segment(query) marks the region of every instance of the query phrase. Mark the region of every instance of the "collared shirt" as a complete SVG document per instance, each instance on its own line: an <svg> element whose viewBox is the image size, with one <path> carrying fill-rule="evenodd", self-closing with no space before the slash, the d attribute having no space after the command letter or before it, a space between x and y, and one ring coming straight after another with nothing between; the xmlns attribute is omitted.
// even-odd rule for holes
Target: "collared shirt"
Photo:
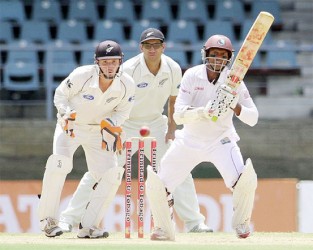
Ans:
<svg viewBox="0 0 313 250"><path fill-rule="evenodd" d="M109 88L103 93L99 87L99 69L98 65L87 65L76 68L66 79L65 78L56 89L54 99L54 103L57 109L73 109L77 112L76 123L85 125L90 124L100 124L101 120L108 118L112 119L115 125L120 126L129 116L129 114L134 102L134 94L135 86L132 78L124 72L115 78Z"/></svg>
<svg viewBox="0 0 313 250"><path fill-rule="evenodd" d="M145 62L143 52L125 62L122 66L122 70L129 74L134 79L136 87L135 94L135 102L132 111L131 110L129 121L150 122L161 117L166 103L169 97L177 95L182 76L182 72L180 66L173 60L162 53L161 60L161 65L160 69L156 75L153 75L149 70Z"/></svg>
<svg viewBox="0 0 313 250"><path fill-rule="evenodd" d="M175 110L182 110L188 107L205 107L210 100L213 101L216 97L216 91L221 84L225 84L226 78L228 74L228 69L224 69L221 73L219 78L215 84L208 81L206 69L206 65L202 64L191 68L186 71L183 77L180 89L175 104ZM203 119L197 122L185 124L183 130L185 135L196 140L203 141L212 142L219 139L219 137L229 136L237 140L240 140L235 130L233 123L233 111L229 109L225 115L214 122L209 119ZM258 117L258 112L254 103L244 82L242 81L237 90L239 97L238 101L242 107L241 113L237 117L243 122L250 125L254 125L257 121Z"/></svg>

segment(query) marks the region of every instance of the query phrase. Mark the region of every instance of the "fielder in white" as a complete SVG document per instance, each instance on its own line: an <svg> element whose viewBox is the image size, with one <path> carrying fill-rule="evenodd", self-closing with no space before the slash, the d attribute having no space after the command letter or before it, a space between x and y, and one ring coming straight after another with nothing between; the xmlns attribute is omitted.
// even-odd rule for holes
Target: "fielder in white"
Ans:
<svg viewBox="0 0 313 250"><path fill-rule="evenodd" d="M58 213L61 194L67 174L71 172L73 165L73 155L78 147L82 146L85 152L88 170L93 179L93 183L79 222L78 238L99 238L108 237L108 233L102 231L99 227L107 208L113 200L122 179L124 169L118 166L116 153L122 150L122 131L120 126L128 117L134 102L134 95L135 87L133 79L123 71L121 67L123 56L120 46L116 42L108 40L100 43L97 47L95 53L95 64L76 68L57 88L54 97L54 103L58 111L58 121L54 134L53 153L48 159L43 179L42 191L39 206L39 216L42 229L47 237L53 237L61 235L63 231L58 225Z"/></svg>
<svg viewBox="0 0 313 250"><path fill-rule="evenodd" d="M174 106L182 76L182 72L180 66L170 58L163 54L165 49L164 34L159 30L150 28L142 32L140 40L140 49L142 53L130 59L123 64L123 71L127 72L134 80L136 85L135 96L135 103L128 120L123 124L123 128L128 138L133 137L138 137L141 126L146 125L150 128L150 136L157 138L157 165L169 146L169 141L174 139L176 127L176 124L173 118ZM185 178L184 182L177 188L174 194L175 198L175 209L178 215L185 223L186 228L188 232L213 232L204 222L205 218L200 211L192 177L189 173ZM84 208L90 194L94 181L90 173L91 172L87 172L82 179L66 210L62 212L59 225L66 231L71 231L72 227L79 222ZM125 166L125 152L119 157L119 166ZM145 155L150 159L149 143L145 143ZM168 117L162 115L164 107L168 100ZM138 150L137 143L133 143L132 154Z"/></svg>
<svg viewBox="0 0 313 250"><path fill-rule="evenodd" d="M212 162L223 178L225 184L233 193L233 201L234 211L232 225L239 238L247 238L251 232L249 227L257 181L257 177L250 159L244 164L243 158L237 143L239 138L232 121L234 115L243 122L251 126L255 125L258 120L258 111L244 83L241 83L236 92L229 92L229 87L224 84L229 70L228 66L233 56L233 47L230 40L226 37L221 35L214 35L208 39L202 50L202 57L204 64L190 68L184 74L175 105L174 118L177 124L184 124L182 131L177 129L175 139L161 161L160 168L158 174L154 173L149 165L146 186L146 191L150 204L156 229L151 236L151 240L175 240L175 232L171 217L171 211L169 207L173 203L171 193L175 193L176 188L183 182L197 164L204 162ZM220 99L225 105L219 106L221 115L217 121L212 121L213 114L208 108L217 96L217 92ZM174 205L176 200L174 195Z"/></svg>

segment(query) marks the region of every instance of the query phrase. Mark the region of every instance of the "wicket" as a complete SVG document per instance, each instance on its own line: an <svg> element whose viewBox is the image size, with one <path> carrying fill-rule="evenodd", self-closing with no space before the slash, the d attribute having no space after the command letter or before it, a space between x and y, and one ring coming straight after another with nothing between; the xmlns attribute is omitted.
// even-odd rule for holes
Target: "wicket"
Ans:
<svg viewBox="0 0 313 250"><path fill-rule="evenodd" d="M132 146L133 140L138 140L138 185L137 208L138 232L138 238L143 238L144 236L144 183L144 179L145 157L144 150L145 140L151 140L151 154L150 163L155 172L156 170L156 160L157 142L154 137L133 137L126 141L126 153L125 176L125 229L125 238L130 238L131 234L131 198L132 182L131 173L132 165L131 161L132 155ZM151 225L153 225L153 220L151 216Z"/></svg>

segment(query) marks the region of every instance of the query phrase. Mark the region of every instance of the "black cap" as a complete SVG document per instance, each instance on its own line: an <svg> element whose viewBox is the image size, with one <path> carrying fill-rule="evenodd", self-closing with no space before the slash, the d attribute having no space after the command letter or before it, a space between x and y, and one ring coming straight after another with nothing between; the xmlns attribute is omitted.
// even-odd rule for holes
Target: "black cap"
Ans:
<svg viewBox="0 0 313 250"><path fill-rule="evenodd" d="M95 54L94 56L96 60L105 59L121 59L123 58L123 54L120 45L114 41L110 40L106 40L98 44L97 48L96 46Z"/></svg>
<svg viewBox="0 0 313 250"><path fill-rule="evenodd" d="M153 28L149 28L145 30L144 30L141 35L140 39L140 43L142 43L149 40L156 39L161 40L159 41L164 42L164 38L165 39L163 34L160 30Z"/></svg>

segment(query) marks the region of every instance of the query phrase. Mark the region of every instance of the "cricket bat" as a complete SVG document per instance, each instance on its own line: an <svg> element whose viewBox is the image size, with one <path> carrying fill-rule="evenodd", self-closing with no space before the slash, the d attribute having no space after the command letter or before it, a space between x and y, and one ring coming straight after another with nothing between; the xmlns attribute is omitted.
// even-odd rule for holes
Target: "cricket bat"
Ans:
<svg viewBox="0 0 313 250"><path fill-rule="evenodd" d="M245 76L255 56L263 42L275 18L270 13L262 11L258 16L254 22L243 43L232 65L228 76L225 84L229 86L232 90L236 90ZM213 116L211 121L216 121L218 118L218 116Z"/></svg>

